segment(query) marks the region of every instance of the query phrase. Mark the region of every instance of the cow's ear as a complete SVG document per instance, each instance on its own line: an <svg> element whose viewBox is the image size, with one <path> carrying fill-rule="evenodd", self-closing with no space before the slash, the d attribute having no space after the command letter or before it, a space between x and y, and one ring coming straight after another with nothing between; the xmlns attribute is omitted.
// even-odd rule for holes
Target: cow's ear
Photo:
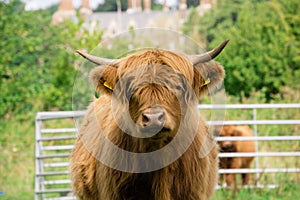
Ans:
<svg viewBox="0 0 300 200"><path fill-rule="evenodd" d="M107 65L103 65L95 68L90 72L90 79L94 86L97 94L102 93L110 94L112 93L117 81L117 67L115 66Z"/></svg>
<svg viewBox="0 0 300 200"><path fill-rule="evenodd" d="M225 74L225 72L222 65L221 65L217 62L212 60L212 61L201 63L194 65L194 85L193 83L194 90L196 94L199 98L208 93L212 93L222 84Z"/></svg>
<svg viewBox="0 0 300 200"><path fill-rule="evenodd" d="M94 68L90 73L90 79L94 85L96 90L96 93L107 93L111 94L116 84L117 76L117 60L99 57L92 55L88 54L81 50L77 50L76 52L86 59L98 65L98 67Z"/></svg>

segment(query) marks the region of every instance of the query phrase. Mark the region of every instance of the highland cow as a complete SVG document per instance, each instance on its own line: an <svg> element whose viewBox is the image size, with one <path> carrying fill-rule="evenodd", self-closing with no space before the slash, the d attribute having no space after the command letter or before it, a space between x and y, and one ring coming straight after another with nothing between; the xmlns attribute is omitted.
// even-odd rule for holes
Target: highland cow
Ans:
<svg viewBox="0 0 300 200"><path fill-rule="evenodd" d="M255 152L255 141L219 141L218 143L220 148L220 152L226 152L230 153L235 152L245 153L248 152ZM220 169L231 169L246 168L250 168L252 162L254 157L225 157L220 159ZM226 125L228 126L224 126L220 132L220 138L225 136L229 137L234 136L244 136L249 137L253 136L252 131L249 126L245 125L236 126L230 125ZM227 186L237 189L237 185L236 181L235 174L225 174L225 181ZM250 173L242 173L242 185L248 185L251 175Z"/></svg>
<svg viewBox="0 0 300 200"><path fill-rule="evenodd" d="M186 55L162 49L147 49L117 60L110 60L94 56L78 51L80 55L100 66L93 69L90 74L90 78L96 89L101 95L89 106L71 157L71 171L72 183L75 195L80 199L109 200L154 200L188 199L207 200L212 196L217 182L218 158L218 148L205 122L199 115L197 105L200 98L207 93L215 90L222 83L224 76L224 68L212 59L218 55L229 41L225 41L215 49L199 55Z"/></svg>

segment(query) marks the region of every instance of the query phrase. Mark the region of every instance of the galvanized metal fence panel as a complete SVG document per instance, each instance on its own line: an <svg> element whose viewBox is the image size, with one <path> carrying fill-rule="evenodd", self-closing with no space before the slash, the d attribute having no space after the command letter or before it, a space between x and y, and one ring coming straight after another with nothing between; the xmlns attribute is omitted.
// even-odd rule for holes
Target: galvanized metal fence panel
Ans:
<svg viewBox="0 0 300 200"><path fill-rule="evenodd" d="M216 137L216 141L247 141L252 140L256 141L255 144L255 152L251 153L219 153L219 157L227 158L234 157L255 157L254 169L219 169L219 174L226 174L233 173L237 174L248 173L256 173L256 179L259 180L261 175L267 173L300 173L300 167L295 163L295 168L283 168L261 167L259 163L259 158L274 157L294 157L296 158L300 156L300 152L294 152L296 151L288 152L264 152L259 149L259 141L294 141L294 143L300 142L300 129L298 129L298 136L292 135L279 136L281 135L273 136L258 136L259 132L258 131L258 126L262 125L273 126L281 125L283 126L288 125L292 125L300 127L300 119L262 119L258 120L258 110L269 109L276 109L274 110L283 109L286 111L289 109L292 110L297 108L300 113L300 104L212 104L208 105L198 105L199 110L237 110L241 111L243 110L247 110L252 112L252 119L225 120L219 121L216 120L212 121L208 121L208 124L212 126L225 125L249 125L253 127L254 137ZM273 188L277 186L273 184L265 185L261 185L259 181L257 181L255 187L261 188L262 187Z"/></svg>
<svg viewBox="0 0 300 200"><path fill-rule="evenodd" d="M70 127L55 127L57 119L62 125L60 126L66 125L62 120L71 119L77 121L84 115L85 111L80 111L72 112L69 111L65 112L41 112L37 113L35 123L36 123L35 156L35 200L41 199L54 200L72 200L76 199L72 193L71 186L71 181L69 175L69 158L74 145L74 144L78 130L74 123L68 122Z"/></svg>
<svg viewBox="0 0 300 200"><path fill-rule="evenodd" d="M41 112L37 113L35 123L35 200L41 199L54 200L71 200L76 199L72 194L70 177L69 176L69 157L75 141L78 130L78 122L84 115L86 111L65 111L61 112ZM300 109L300 104L235 104L233 105L200 105L197 107L201 110L227 109L243 110L247 109L252 110L252 120L247 119L222 121L208 121L208 125L249 125L253 126L254 133L254 137L216 137L216 141L224 141L228 140L239 141L247 141L251 140L256 141L256 152L250 153L219 153L219 157L246 157L248 156L255 157L255 163L253 168L249 169L219 169L219 174L238 173L255 173L258 179L261 174L270 173L299 173L300 169L297 165L290 168L259 167L258 158L271 157L300 157L300 152L295 151L287 152L261 152L258 147L258 142L265 141L289 141L300 142L300 135L295 135L259 136L257 126L260 125L300 125L300 119L283 119L257 120L257 109ZM53 120L64 120L66 119L73 119L75 123L73 127L52 127L46 123ZM277 186L271 183L267 187L272 188ZM255 187L265 187L257 182Z"/></svg>

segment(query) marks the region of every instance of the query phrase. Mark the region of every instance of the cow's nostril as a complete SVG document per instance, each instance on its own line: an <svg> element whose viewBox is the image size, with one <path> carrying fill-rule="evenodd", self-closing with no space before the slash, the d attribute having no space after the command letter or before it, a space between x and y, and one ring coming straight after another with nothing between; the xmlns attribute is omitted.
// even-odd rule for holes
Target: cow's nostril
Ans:
<svg viewBox="0 0 300 200"><path fill-rule="evenodd" d="M166 113L163 112L159 113L158 120L160 122L163 124L165 120L165 114Z"/></svg>
<svg viewBox="0 0 300 200"><path fill-rule="evenodd" d="M150 118L146 115L148 114L142 114L142 118L143 126L147 126L150 122Z"/></svg>
<svg viewBox="0 0 300 200"><path fill-rule="evenodd" d="M142 114L142 122L144 127L149 126L163 126L163 125L165 121L165 113L162 111L158 111L160 112L147 112Z"/></svg>

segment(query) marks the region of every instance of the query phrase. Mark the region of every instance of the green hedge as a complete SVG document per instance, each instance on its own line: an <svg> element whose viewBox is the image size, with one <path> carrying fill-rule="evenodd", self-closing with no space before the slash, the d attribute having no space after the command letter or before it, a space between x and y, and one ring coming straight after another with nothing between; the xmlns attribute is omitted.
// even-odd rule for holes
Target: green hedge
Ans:
<svg viewBox="0 0 300 200"><path fill-rule="evenodd" d="M259 91L266 96L267 101L272 99L286 87L290 87L295 89L299 89L300 81L300 42L299 38L300 34L299 26L300 22L300 17L299 12L300 6L299 1L295 0L283 1L285 0L274 0L270 1L264 0L257 1L247 0L235 0L231 1L219 0L215 6L202 17L200 17L195 9L191 12L187 21L183 27L183 31L203 44L207 44L208 49L213 48L222 41L228 38L230 42L224 51L218 58L224 65L226 70L225 86L227 93L238 96L248 96L254 91Z"/></svg>
<svg viewBox="0 0 300 200"><path fill-rule="evenodd" d="M16 113L21 114L39 110L70 110L72 107L72 91L76 73L77 73L79 62L75 60L80 58L74 54L76 49L85 48L92 49L99 43L103 32L99 30L89 34L88 30L82 28L82 20L75 24L69 21L56 26L51 25L52 14L51 9L47 10L31 11L24 11L24 4L19 1L10 1L10 3L0 2L0 38L0 104L0 116L10 116Z"/></svg>

